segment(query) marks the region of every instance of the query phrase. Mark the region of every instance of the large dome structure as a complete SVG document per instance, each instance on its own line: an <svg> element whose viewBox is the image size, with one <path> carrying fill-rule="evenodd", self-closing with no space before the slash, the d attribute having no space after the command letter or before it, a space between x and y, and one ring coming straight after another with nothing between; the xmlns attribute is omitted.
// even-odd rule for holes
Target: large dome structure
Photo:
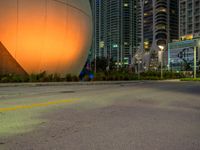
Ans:
<svg viewBox="0 0 200 150"><path fill-rule="evenodd" d="M0 56L5 59L0 60L1 65L0 66L1 73L15 73L16 67L16 66L22 70L28 74L35 73L39 73L45 71L48 73L55 73L63 75L68 73L78 75L80 72L86 60L91 43L92 33L92 19L90 6L88 0L1 0L0 5Z"/></svg>

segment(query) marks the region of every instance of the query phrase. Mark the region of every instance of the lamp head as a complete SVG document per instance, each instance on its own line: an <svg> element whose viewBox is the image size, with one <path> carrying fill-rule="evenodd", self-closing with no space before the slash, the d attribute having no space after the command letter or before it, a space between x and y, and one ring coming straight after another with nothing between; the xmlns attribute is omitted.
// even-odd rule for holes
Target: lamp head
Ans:
<svg viewBox="0 0 200 150"><path fill-rule="evenodd" d="M165 47L162 45L157 46L161 49L159 50L162 50L163 51Z"/></svg>

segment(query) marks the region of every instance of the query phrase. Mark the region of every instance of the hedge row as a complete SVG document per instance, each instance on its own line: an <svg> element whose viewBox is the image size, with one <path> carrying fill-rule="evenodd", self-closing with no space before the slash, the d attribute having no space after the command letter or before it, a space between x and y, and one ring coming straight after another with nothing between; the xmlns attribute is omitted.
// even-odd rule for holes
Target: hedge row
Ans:
<svg viewBox="0 0 200 150"><path fill-rule="evenodd" d="M4 75L0 76L0 82L4 83L11 82L62 82L66 81L71 82L77 82L81 80L84 81L110 81L129 80L139 80L137 79L144 80L160 80L160 72L155 72L151 71L147 72L144 72L140 74L140 78L138 78L138 74L132 73L133 72L120 71L116 71L114 72L99 72L95 74L93 79L91 79L90 75L85 75L84 77L80 78L80 77L68 74L66 76L62 77L60 75L56 74L47 75L46 72L45 72L38 74L32 74L29 76L22 76L10 74L8 75ZM180 73L166 72L164 72L164 79L176 79L185 78L184 74Z"/></svg>
<svg viewBox="0 0 200 150"><path fill-rule="evenodd" d="M78 77L74 75L67 74L65 77L61 77L61 76L57 74L53 74L47 75L44 71L43 73L37 74L32 74L29 76L22 76L11 74L8 75L4 75L0 76L0 81L1 83L18 82L60 82L69 81L78 82L80 80L79 77Z"/></svg>
<svg viewBox="0 0 200 150"><path fill-rule="evenodd" d="M94 79L92 80L99 81L107 81L130 80L159 80L161 79L160 72L154 72L151 71L142 73L138 76L138 74L126 72L119 72L103 73L98 73L96 74ZM164 72L163 78L166 79L177 79L182 78L185 76L181 73L178 73Z"/></svg>

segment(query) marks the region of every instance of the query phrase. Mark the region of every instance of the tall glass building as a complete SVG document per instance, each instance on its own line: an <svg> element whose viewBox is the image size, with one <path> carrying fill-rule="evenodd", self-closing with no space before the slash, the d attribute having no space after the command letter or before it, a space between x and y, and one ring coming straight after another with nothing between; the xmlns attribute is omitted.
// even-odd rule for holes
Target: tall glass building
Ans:
<svg viewBox="0 0 200 150"><path fill-rule="evenodd" d="M109 59L113 58L112 59L119 64L128 64L132 63L132 59L135 53L136 49L139 44L139 39L137 35L138 34L137 17L136 9L137 1L135 0L91 0L93 15L94 26L93 29L94 29L93 36L94 34L92 49L94 57L100 57L98 58L104 57Z"/></svg>
<svg viewBox="0 0 200 150"><path fill-rule="evenodd" d="M200 0L181 0L179 1L180 9L179 13L180 15L180 28L179 34L180 32L180 37L182 40L186 39L190 39L194 37L200 37Z"/></svg>
<svg viewBox="0 0 200 150"><path fill-rule="evenodd" d="M142 32L141 37L142 45L141 49L144 51L145 55L144 65L148 68L158 68L159 64L158 62L159 60L159 46L161 45L165 47L166 49L168 43L179 38L178 33L178 0L140 0L142 22L141 24L142 28ZM166 58L165 61L167 60Z"/></svg>

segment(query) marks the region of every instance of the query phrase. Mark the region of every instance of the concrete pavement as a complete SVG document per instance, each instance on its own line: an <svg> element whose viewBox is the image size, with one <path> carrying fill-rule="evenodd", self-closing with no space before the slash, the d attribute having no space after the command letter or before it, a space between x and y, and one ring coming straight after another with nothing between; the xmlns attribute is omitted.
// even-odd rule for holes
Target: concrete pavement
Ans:
<svg viewBox="0 0 200 150"><path fill-rule="evenodd" d="M157 82L147 82L143 81L141 82L110 84L75 85L39 86L25 86L11 87L13 86L0 87L0 108L10 108L20 106L26 106L44 103L50 103L53 105L21 109L4 112L0 112L0 149L4 150L85 150L200 150L200 84L197 82L171 82L167 81ZM53 104L51 102L67 100L72 99L70 103Z"/></svg>

